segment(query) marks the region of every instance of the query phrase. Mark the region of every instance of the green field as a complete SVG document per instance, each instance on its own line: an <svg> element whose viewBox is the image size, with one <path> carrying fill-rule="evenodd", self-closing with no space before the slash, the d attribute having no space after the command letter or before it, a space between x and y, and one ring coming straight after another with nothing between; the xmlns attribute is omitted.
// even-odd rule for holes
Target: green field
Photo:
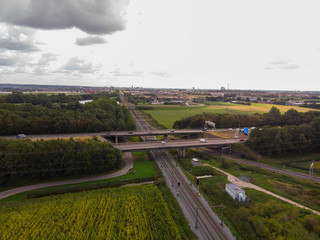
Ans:
<svg viewBox="0 0 320 240"><path fill-rule="evenodd" d="M268 104L257 103L253 103L250 105L245 105L229 103L215 102L208 102L208 105L198 105L190 107L185 106L171 105L144 105L144 107L149 107L153 109L147 110L142 110L146 113L151 115L159 124L163 125L168 128L172 128L173 125L176 120L180 120L182 118L189 117L198 114L202 114L203 112L210 113L220 113L243 114L266 113L270 111L273 106L277 107L282 114L292 108L300 112L306 112L311 110L316 111L319 110L312 109L293 106L288 106Z"/></svg>
<svg viewBox="0 0 320 240"><path fill-rule="evenodd" d="M143 185L119 188L111 188L107 189L45 197L0 207L0 239L4 240L9 239L140 239L181 239L178 229L163 198L162 194L155 185Z"/></svg>
<svg viewBox="0 0 320 240"><path fill-rule="evenodd" d="M237 177L241 176L245 176L251 178L250 182L265 189L292 200L310 208L315 210L320 211L320 201L319 197L320 191L320 183L307 180L299 178L296 178L269 171L251 166L227 160L223 160L219 158L208 157L208 160L203 161L205 162L222 169L227 172Z"/></svg>

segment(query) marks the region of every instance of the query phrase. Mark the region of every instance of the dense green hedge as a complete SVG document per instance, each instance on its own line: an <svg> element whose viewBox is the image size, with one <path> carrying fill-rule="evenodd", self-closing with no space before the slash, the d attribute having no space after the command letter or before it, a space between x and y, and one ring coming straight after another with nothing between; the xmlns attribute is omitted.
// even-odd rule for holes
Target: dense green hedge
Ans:
<svg viewBox="0 0 320 240"><path fill-rule="evenodd" d="M30 140L14 140L0 139L0 185L5 186L22 184L21 182L29 183L44 180L86 175L109 171L121 167L122 159L120 152L109 144L101 142L95 139L87 141L75 141L71 139L67 141L59 139L57 140L44 141L44 140L33 142Z"/></svg>
<svg viewBox="0 0 320 240"><path fill-rule="evenodd" d="M290 125L292 126L276 127L265 127L261 129L261 130L257 128L252 131L249 136L249 139L246 143L250 148L259 153L265 155L281 155L291 153L301 153L316 152L320 151L320 117L315 117L310 124L303 124L298 126Z"/></svg>
<svg viewBox="0 0 320 240"><path fill-rule="evenodd" d="M63 133L92 132L119 130L135 130L135 124L129 110L123 106L121 106L114 100L106 97L102 97L97 100L87 103L80 109L76 109L50 108L39 105L33 105L29 103L23 104L14 104L4 103L0 104L0 135L13 135L21 133L28 134L40 134Z"/></svg>

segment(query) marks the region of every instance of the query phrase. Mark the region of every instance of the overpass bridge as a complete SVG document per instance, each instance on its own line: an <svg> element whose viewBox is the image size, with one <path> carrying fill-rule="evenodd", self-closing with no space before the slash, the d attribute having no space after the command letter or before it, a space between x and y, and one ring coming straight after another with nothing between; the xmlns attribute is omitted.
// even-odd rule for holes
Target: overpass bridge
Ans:
<svg viewBox="0 0 320 240"><path fill-rule="evenodd" d="M184 129L180 130L170 129L166 129L164 130L159 130L139 131L119 131L105 132L101 133L101 136L104 137L109 138L114 137L115 139L115 143L118 143L120 137L125 138L133 136L157 136L161 135L165 137L167 140L169 135L189 135L187 136L194 135L199 135L205 132L204 130Z"/></svg>
<svg viewBox="0 0 320 240"><path fill-rule="evenodd" d="M128 143L114 144L114 147L118 149L123 152L145 151L158 150L172 149L176 148L182 150L182 155L185 156L185 149L188 148L207 147L211 147L215 146L222 147L229 146L234 143L239 142L239 140L235 139L209 139L205 141L207 142L201 142L198 140L189 140L187 141L175 140L164 143L160 142L146 142L132 143Z"/></svg>

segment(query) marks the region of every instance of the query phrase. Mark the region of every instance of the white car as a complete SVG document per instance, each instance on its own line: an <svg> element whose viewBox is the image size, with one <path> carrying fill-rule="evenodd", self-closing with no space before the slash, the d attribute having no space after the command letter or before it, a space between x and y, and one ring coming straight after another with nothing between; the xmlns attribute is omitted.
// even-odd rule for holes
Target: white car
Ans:
<svg viewBox="0 0 320 240"><path fill-rule="evenodd" d="M166 142L165 141L161 141L161 144L166 144Z"/></svg>
<svg viewBox="0 0 320 240"><path fill-rule="evenodd" d="M207 140L203 138L201 139L200 140L201 143L205 143L206 141Z"/></svg>

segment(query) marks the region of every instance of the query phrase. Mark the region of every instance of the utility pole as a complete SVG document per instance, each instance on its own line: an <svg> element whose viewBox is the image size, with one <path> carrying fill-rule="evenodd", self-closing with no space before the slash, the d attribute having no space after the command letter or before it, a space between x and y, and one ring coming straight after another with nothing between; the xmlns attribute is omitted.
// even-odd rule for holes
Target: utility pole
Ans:
<svg viewBox="0 0 320 240"><path fill-rule="evenodd" d="M313 177L314 165L314 160L310 166L309 173L309 177Z"/></svg>

